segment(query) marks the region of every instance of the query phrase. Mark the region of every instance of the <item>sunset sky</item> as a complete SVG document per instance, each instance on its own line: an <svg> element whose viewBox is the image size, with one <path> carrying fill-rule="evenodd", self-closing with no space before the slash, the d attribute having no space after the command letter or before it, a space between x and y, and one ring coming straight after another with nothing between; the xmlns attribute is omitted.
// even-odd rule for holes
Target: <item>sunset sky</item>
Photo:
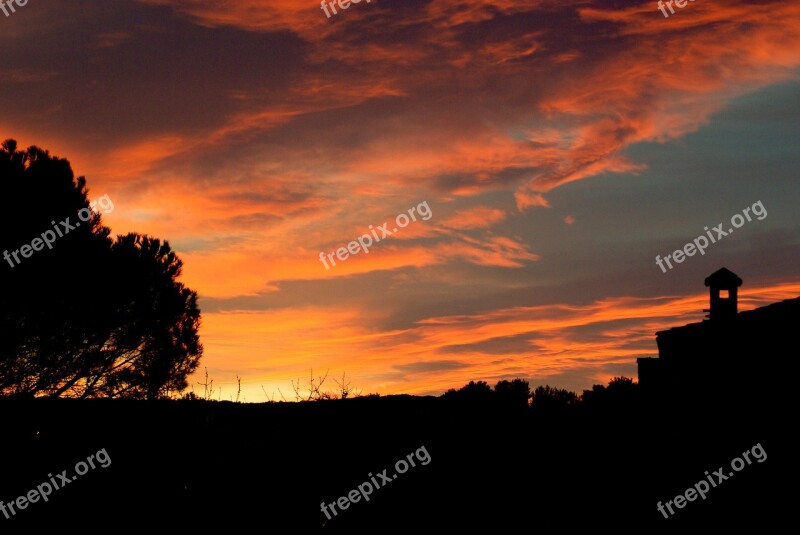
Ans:
<svg viewBox="0 0 800 535"><path fill-rule="evenodd" d="M702 319L708 300L703 278L724 265L742 278L740 311L800 295L800 181L800 3L785 1L696 0L665 19L655 1L565 0L374 0L353 5L328 18L315 0L32 0L8 16L0 12L0 135L69 159L76 174L87 177L91 200L108 193L116 209L102 218L115 235L135 231L167 240L184 261L183 281L201 296L203 360L222 400L235 396L237 374L248 403L291 395L290 381L330 371L329 385L344 372L363 393L438 394L473 380L523 379L579 391L619 375L636 377L636 357L657 355L654 331ZM760 201L766 212L665 273L655 263L700 235ZM343 260L334 251L385 223L393 235ZM424 203L432 214L394 232L396 216ZM335 265L326 270L319 253L334 253Z"/></svg>

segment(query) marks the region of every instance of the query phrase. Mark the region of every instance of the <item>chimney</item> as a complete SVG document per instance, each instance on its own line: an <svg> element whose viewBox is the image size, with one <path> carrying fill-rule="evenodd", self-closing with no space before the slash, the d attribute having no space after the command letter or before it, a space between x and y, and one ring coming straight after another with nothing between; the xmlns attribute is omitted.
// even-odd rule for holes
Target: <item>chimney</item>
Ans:
<svg viewBox="0 0 800 535"><path fill-rule="evenodd" d="M711 321L717 322L734 320L738 312L737 294L738 288L744 282L736 274L723 267L705 279L705 286L710 287L710 306L708 318Z"/></svg>

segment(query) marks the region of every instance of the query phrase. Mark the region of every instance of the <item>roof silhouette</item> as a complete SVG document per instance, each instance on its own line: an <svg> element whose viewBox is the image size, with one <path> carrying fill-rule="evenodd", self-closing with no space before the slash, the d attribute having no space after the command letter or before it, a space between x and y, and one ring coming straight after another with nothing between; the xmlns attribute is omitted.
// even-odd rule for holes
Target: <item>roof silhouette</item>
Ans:
<svg viewBox="0 0 800 535"><path fill-rule="evenodd" d="M724 267L723 267L710 275L705 279L705 286L731 287L735 285L735 287L741 286L743 282L741 278L731 271Z"/></svg>

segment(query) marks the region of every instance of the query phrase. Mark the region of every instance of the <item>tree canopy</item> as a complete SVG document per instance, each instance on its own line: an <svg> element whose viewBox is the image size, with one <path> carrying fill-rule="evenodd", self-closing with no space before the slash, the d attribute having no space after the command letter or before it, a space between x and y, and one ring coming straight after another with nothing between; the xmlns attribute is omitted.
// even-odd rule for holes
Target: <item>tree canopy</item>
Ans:
<svg viewBox="0 0 800 535"><path fill-rule="evenodd" d="M198 333L201 318L196 293L177 281L183 264L166 241L134 233L112 239L94 203L90 203L85 177L75 178L69 162L34 146L20 152L12 139L0 144L0 184L5 191L6 207L0 214L0 253L4 254L0 264L0 396L123 397L150 399L176 394L187 387L187 378L197 367L203 352Z"/></svg>

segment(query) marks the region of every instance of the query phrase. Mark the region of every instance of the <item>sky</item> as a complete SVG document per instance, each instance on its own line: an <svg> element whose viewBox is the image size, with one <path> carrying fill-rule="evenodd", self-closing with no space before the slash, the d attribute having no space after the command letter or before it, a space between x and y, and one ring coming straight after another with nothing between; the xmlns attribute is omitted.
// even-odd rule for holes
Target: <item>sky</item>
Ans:
<svg viewBox="0 0 800 535"><path fill-rule="evenodd" d="M241 378L241 401L293 399L292 382L330 373L325 387L344 374L361 393L437 395L475 380L521 379L578 391L621 375L636 378L636 357L657 355L655 331L702 320L709 301L703 278L724 266L741 276L740 311L800 295L800 182L800 3L781 1L698 0L662 13L656 1L562 0L363 0L328 16L314 0L33 0L0 18L0 135L69 159L76 174L87 177L91 200L108 194L116 208L102 218L115 235L139 231L168 241L185 264L181 280L200 295L204 357L191 385L200 394L206 367L219 399L234 399ZM705 248L661 268L656 262L703 235L719 238Z"/></svg>

